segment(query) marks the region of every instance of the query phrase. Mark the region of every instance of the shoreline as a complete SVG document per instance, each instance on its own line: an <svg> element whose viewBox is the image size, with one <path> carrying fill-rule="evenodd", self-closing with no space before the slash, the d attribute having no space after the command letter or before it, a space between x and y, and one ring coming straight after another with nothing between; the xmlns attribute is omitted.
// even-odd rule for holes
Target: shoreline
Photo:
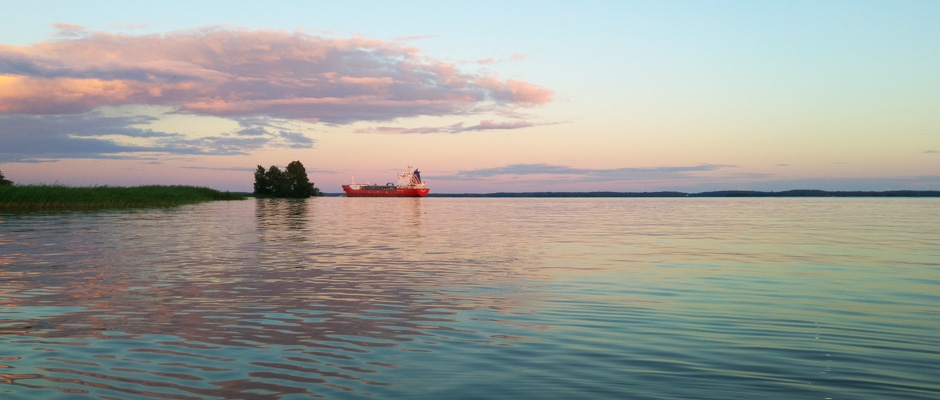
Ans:
<svg viewBox="0 0 940 400"><path fill-rule="evenodd" d="M90 210L159 207L167 207L221 200L243 200L248 198L242 195L203 187L172 185L153 185L128 187L110 186L76 187L53 185L13 185L0 187L0 211L82 210Z"/></svg>

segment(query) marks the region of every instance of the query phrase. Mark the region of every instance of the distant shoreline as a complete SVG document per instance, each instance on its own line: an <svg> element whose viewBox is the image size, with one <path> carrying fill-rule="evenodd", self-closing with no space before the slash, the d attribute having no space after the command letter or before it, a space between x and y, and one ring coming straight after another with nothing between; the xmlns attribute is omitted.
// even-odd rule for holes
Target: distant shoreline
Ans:
<svg viewBox="0 0 940 400"><path fill-rule="evenodd" d="M507 192L485 193L429 193L427 197L482 198L630 198L666 198L689 197L739 198L744 197L903 197L907 198L918 197L940 197L940 190L921 191L917 190L865 191L834 191L812 190L762 191L732 190L690 193L670 191L648 192L619 192L603 191L581 192ZM324 196L333 197L342 196L342 193L325 193Z"/></svg>

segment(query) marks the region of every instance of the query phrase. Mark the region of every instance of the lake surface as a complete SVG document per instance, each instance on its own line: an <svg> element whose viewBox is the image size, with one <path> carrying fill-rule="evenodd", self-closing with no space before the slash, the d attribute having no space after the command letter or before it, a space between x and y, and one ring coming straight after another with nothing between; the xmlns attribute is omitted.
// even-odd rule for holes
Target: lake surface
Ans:
<svg viewBox="0 0 940 400"><path fill-rule="evenodd" d="M940 199L804 198L721 199L317 198L304 201L260 200L209 203L176 208L117 211L0 214L0 399L267 399L350 398L449 399L750 399L767 397L801 399L940 399Z"/></svg>

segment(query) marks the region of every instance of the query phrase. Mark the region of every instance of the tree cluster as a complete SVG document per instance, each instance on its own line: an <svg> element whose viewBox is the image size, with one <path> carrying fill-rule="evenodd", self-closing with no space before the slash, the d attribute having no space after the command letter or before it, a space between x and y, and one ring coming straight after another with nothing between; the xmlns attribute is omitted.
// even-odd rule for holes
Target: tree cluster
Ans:
<svg viewBox="0 0 940 400"><path fill-rule="evenodd" d="M3 175L1 171L0 173L0 186L13 185L13 182L9 180L7 180Z"/></svg>
<svg viewBox="0 0 940 400"><path fill-rule="evenodd" d="M272 165L267 171L259 164L255 173L254 194L275 197L296 198L305 198L313 196L319 196L320 192L309 179L303 164L299 161L292 161L283 171Z"/></svg>

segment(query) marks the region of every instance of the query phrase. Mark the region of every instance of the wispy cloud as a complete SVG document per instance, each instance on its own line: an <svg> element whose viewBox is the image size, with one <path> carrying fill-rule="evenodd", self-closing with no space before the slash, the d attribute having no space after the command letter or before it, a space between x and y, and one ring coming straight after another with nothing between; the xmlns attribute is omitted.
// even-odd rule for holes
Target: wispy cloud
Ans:
<svg viewBox="0 0 940 400"><path fill-rule="evenodd" d="M498 58L490 57L482 59L477 60L472 63L483 65L490 64L494 64L508 62L516 62L524 60L527 56L524 54L514 54L508 57L502 57Z"/></svg>
<svg viewBox="0 0 940 400"><path fill-rule="evenodd" d="M432 176L436 181L470 181L491 179L497 177L548 177L577 178L590 182L602 182L617 181L687 179L693 177L695 173L708 172L726 168L734 168L734 165L714 164L704 164L692 166L670 166L638 168L590 169L576 168L568 166L537 163L539 164L515 164L499 167L460 171L455 174L450 175Z"/></svg>
<svg viewBox="0 0 940 400"><path fill-rule="evenodd" d="M83 36L89 33L86 27L80 25L61 22L56 22L51 24L52 27L56 29L55 35L60 38L73 38Z"/></svg>
<svg viewBox="0 0 940 400"><path fill-rule="evenodd" d="M141 30L150 29L155 26L148 24L139 24L117 23L113 23L109 25L111 28L121 30Z"/></svg>
<svg viewBox="0 0 940 400"><path fill-rule="evenodd" d="M400 134L420 134L447 133L451 134L474 131L493 130L511 130L556 124L558 123L540 123L525 121L511 121L497 122L490 120L483 120L478 124L465 127L463 122L451 125L432 127L413 127L409 128L397 127L378 127L357 129L355 133L377 133Z"/></svg>
<svg viewBox="0 0 940 400"><path fill-rule="evenodd" d="M301 133L297 132L281 131L277 133L277 137L285 143L286 147L293 148L309 148L313 147L315 140L311 138L307 137Z"/></svg>
<svg viewBox="0 0 940 400"><path fill-rule="evenodd" d="M526 128L543 125L547 125L547 123L534 123L526 121L496 122L491 120L482 120L479 124L467 127L461 127L460 132L490 130L510 130Z"/></svg>
<svg viewBox="0 0 940 400"><path fill-rule="evenodd" d="M251 172L255 171L255 168L241 167L214 167L192 166L184 166L180 168L188 169L201 170L226 171L247 172Z"/></svg>
<svg viewBox="0 0 940 400"><path fill-rule="evenodd" d="M930 149L932 150L927 150L922 153L929 154L936 154L940 153L940 151L934 150Z"/></svg>

